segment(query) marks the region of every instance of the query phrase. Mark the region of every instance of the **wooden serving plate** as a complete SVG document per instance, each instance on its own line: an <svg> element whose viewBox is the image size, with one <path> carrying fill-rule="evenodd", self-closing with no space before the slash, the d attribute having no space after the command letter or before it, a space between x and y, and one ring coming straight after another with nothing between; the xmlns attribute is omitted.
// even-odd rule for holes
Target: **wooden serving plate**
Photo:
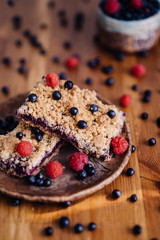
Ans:
<svg viewBox="0 0 160 240"><path fill-rule="evenodd" d="M58 155L54 159L62 163L65 168L63 175L59 178L52 180L52 184L49 188L43 187L31 186L26 183L26 179L22 179L15 177L10 176L0 170L0 192L8 195L13 197L20 198L31 201L46 202L57 202L74 201L81 198L88 196L93 193L102 188L113 181L119 176L129 160L131 152L131 139L129 125L125 122L122 135L127 139L129 143L129 147L126 153L119 156L114 157L109 161L105 161L93 157L89 157L90 162L95 166L96 174L83 180L76 180L76 173L69 167L68 162L69 156L73 153L77 151L70 143L66 143L62 146ZM23 102L26 97L26 94L23 94L8 100L0 105L0 118L4 119L8 115L15 115L16 110Z"/></svg>

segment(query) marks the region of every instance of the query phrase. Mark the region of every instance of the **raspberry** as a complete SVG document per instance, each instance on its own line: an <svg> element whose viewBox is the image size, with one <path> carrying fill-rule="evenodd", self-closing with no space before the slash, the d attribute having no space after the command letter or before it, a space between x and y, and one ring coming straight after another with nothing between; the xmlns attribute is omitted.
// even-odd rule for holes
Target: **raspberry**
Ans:
<svg viewBox="0 0 160 240"><path fill-rule="evenodd" d="M132 74L137 77L143 77L146 73L146 68L141 64L137 64L133 66L131 70Z"/></svg>
<svg viewBox="0 0 160 240"><path fill-rule="evenodd" d="M17 150L16 148L17 151L20 155L25 157L26 156L30 156L33 151L33 147L30 142L26 141L21 141L17 146Z"/></svg>
<svg viewBox="0 0 160 240"><path fill-rule="evenodd" d="M88 163L88 157L87 155L83 153L78 152L73 154L72 154L69 159L69 164L72 169L76 171L78 171L83 170L84 166L84 165Z"/></svg>
<svg viewBox="0 0 160 240"><path fill-rule="evenodd" d="M47 85L51 87L56 87L54 86L58 85L59 81L59 78L57 74L53 73L49 73L46 77L46 81Z"/></svg>
<svg viewBox="0 0 160 240"><path fill-rule="evenodd" d="M71 69L76 68L77 67L79 63L79 59L77 57L73 56L69 58L66 60L66 66Z"/></svg>
<svg viewBox="0 0 160 240"><path fill-rule="evenodd" d="M124 94L120 99L120 103L123 107L127 107L131 105L132 99L131 95L127 94Z"/></svg>
<svg viewBox="0 0 160 240"><path fill-rule="evenodd" d="M128 143L126 139L124 139L121 135L120 137L116 137L113 139L112 140L111 144L113 148L114 153L117 155L124 153L127 149L128 147Z"/></svg>
<svg viewBox="0 0 160 240"><path fill-rule="evenodd" d="M104 7L107 13L110 14L116 14L120 9L120 2L119 4L118 0L107 0Z"/></svg>
<svg viewBox="0 0 160 240"><path fill-rule="evenodd" d="M139 10L141 7L142 9L143 4L143 0L131 0L131 4L134 9Z"/></svg>
<svg viewBox="0 0 160 240"><path fill-rule="evenodd" d="M57 161L52 161L48 163L46 167L46 173L49 177L54 179L61 176L63 173L63 166Z"/></svg>

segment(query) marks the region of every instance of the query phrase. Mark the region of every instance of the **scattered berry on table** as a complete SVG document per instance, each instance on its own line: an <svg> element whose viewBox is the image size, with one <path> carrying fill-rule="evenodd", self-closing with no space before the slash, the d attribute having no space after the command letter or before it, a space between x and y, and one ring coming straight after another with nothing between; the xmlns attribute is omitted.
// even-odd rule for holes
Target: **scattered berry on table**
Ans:
<svg viewBox="0 0 160 240"><path fill-rule="evenodd" d="M117 198L121 197L122 194L120 190L115 189L112 193L112 197L115 199L119 199Z"/></svg>
<svg viewBox="0 0 160 240"><path fill-rule="evenodd" d="M69 164L72 169L78 172L78 171L83 170L84 166L84 165L88 163L88 157L87 155L83 153L77 152L78 153L74 153L70 156L69 160Z"/></svg>
<svg viewBox="0 0 160 240"><path fill-rule="evenodd" d="M5 57L2 59L2 63L7 66L9 66L11 63L11 59L9 57Z"/></svg>
<svg viewBox="0 0 160 240"><path fill-rule="evenodd" d="M47 53L45 49L43 48L40 49L40 54L42 55L46 55Z"/></svg>
<svg viewBox="0 0 160 240"><path fill-rule="evenodd" d="M104 6L105 10L107 13L112 15L117 13L120 9L120 4L118 0L107 0Z"/></svg>
<svg viewBox="0 0 160 240"><path fill-rule="evenodd" d="M151 96L152 95L152 91L149 89L148 89L144 91L144 95L147 96Z"/></svg>
<svg viewBox="0 0 160 240"><path fill-rule="evenodd" d="M126 175L129 176L129 177L134 175L135 174L135 170L132 168L128 168L126 172Z"/></svg>
<svg viewBox="0 0 160 240"><path fill-rule="evenodd" d="M135 84L132 86L132 90L137 91L139 87L137 86L139 85Z"/></svg>
<svg viewBox="0 0 160 240"><path fill-rule="evenodd" d="M58 16L60 17L64 17L66 14L66 10L62 9L61 8L58 12Z"/></svg>
<svg viewBox="0 0 160 240"><path fill-rule="evenodd" d="M154 146L156 143L156 139L154 138L150 138L148 141L149 146Z"/></svg>
<svg viewBox="0 0 160 240"><path fill-rule="evenodd" d="M88 224L88 230L92 231L96 230L97 226L94 222L92 222Z"/></svg>
<svg viewBox="0 0 160 240"><path fill-rule="evenodd" d="M14 0L8 0L7 3L9 6L13 7L15 4Z"/></svg>
<svg viewBox="0 0 160 240"><path fill-rule="evenodd" d="M96 104L92 104L90 107L90 111L93 113L98 111L98 106Z"/></svg>
<svg viewBox="0 0 160 240"><path fill-rule="evenodd" d="M146 73L146 69L144 65L140 64L136 64L132 67L131 71L134 76L139 77L143 77Z"/></svg>
<svg viewBox="0 0 160 240"><path fill-rule="evenodd" d="M146 95L144 95L144 97L142 99L143 102L146 103L150 102L151 98L150 96Z"/></svg>
<svg viewBox="0 0 160 240"><path fill-rule="evenodd" d="M71 206L71 202L69 201L65 201L67 202L62 202L60 205L64 208L69 208L67 207Z"/></svg>
<svg viewBox="0 0 160 240"><path fill-rule="evenodd" d="M23 137L23 133L21 132L17 132L16 136L19 140L20 139Z"/></svg>
<svg viewBox="0 0 160 240"><path fill-rule="evenodd" d="M78 109L76 107L72 107L70 110L70 113L74 116L78 114Z"/></svg>
<svg viewBox="0 0 160 240"><path fill-rule="evenodd" d="M87 64L90 68L94 68L98 66L96 59L90 59L87 63Z"/></svg>
<svg viewBox="0 0 160 240"><path fill-rule="evenodd" d="M50 176L48 177L55 179L53 178L57 178L60 177L63 173L63 166L57 161L52 161L48 163L46 167L46 172L47 176Z"/></svg>
<svg viewBox="0 0 160 240"><path fill-rule="evenodd" d="M68 81L65 82L64 87L68 89L69 90L73 88L73 82L68 80Z"/></svg>
<svg viewBox="0 0 160 240"><path fill-rule="evenodd" d="M144 120L148 119L148 113L144 112L141 114L141 118Z"/></svg>
<svg viewBox="0 0 160 240"><path fill-rule="evenodd" d="M123 138L125 137L119 136L120 137L116 136L118 137L113 138L111 144L113 148L113 152L117 155L124 153L127 149L128 147L128 143L126 139Z"/></svg>
<svg viewBox="0 0 160 240"><path fill-rule="evenodd" d="M133 154L136 150L136 148L133 144L132 147L131 151Z"/></svg>
<svg viewBox="0 0 160 240"><path fill-rule="evenodd" d="M68 26L68 21L66 17L62 18L60 21L60 25L64 27Z"/></svg>
<svg viewBox="0 0 160 240"><path fill-rule="evenodd" d="M85 16L83 12L77 12L74 17L74 26L76 30L81 30L83 28Z"/></svg>
<svg viewBox="0 0 160 240"><path fill-rule="evenodd" d="M22 21L22 17L20 15L17 15L13 16L12 20L14 28L15 29L19 29L21 27Z"/></svg>
<svg viewBox="0 0 160 240"><path fill-rule="evenodd" d="M112 86L113 85L115 81L113 77L110 77L106 79L105 84L108 86Z"/></svg>
<svg viewBox="0 0 160 240"><path fill-rule="evenodd" d="M30 156L33 151L33 147L31 143L27 141L21 141L17 146L17 151L20 155L25 157L26 156Z"/></svg>
<svg viewBox="0 0 160 240"><path fill-rule="evenodd" d="M14 206L19 206L21 202L19 199L17 199L13 198L12 200L11 198L11 205Z"/></svg>
<svg viewBox="0 0 160 240"><path fill-rule="evenodd" d="M28 38L29 36L30 38L31 33L29 29L27 29L23 31L23 36Z"/></svg>
<svg viewBox="0 0 160 240"><path fill-rule="evenodd" d="M91 85L93 82L92 78L88 77L85 81L85 82L87 85Z"/></svg>
<svg viewBox="0 0 160 240"><path fill-rule="evenodd" d="M86 129L87 128L87 124L84 120L80 120L77 125L79 125L77 126L81 129Z"/></svg>
<svg viewBox="0 0 160 240"><path fill-rule="evenodd" d="M138 235L142 233L142 227L141 226L137 224L137 226L136 224L133 228L133 233L136 235Z"/></svg>
<svg viewBox="0 0 160 240"><path fill-rule="evenodd" d="M22 63L22 65L26 64L26 59L25 58L21 58L19 61L21 65Z"/></svg>
<svg viewBox="0 0 160 240"><path fill-rule="evenodd" d="M67 74L65 72L61 72L60 74L59 72L59 79L62 80L67 78Z"/></svg>
<svg viewBox="0 0 160 240"><path fill-rule="evenodd" d="M64 216L62 216L59 221L59 224L61 228L65 228L69 227L70 223L70 221L68 217Z"/></svg>
<svg viewBox="0 0 160 240"><path fill-rule="evenodd" d="M68 68L73 69L77 67L79 63L79 59L76 57L73 56L69 58L65 61L67 62L65 63Z"/></svg>
<svg viewBox="0 0 160 240"><path fill-rule="evenodd" d="M74 226L74 229L75 233L79 233L83 232L84 228L84 226L82 224L78 223Z"/></svg>
<svg viewBox="0 0 160 240"><path fill-rule="evenodd" d="M70 41L65 41L63 44L64 48L66 49L70 49L71 47L72 46Z"/></svg>
<svg viewBox="0 0 160 240"><path fill-rule="evenodd" d="M34 184L36 181L36 177L31 175L29 176L27 176L27 182L30 184Z"/></svg>
<svg viewBox="0 0 160 240"><path fill-rule="evenodd" d="M130 106L132 101L132 96L129 94L125 94L120 98L120 102L121 106L126 107Z"/></svg>
<svg viewBox="0 0 160 240"><path fill-rule="evenodd" d="M118 52L116 55L116 59L119 61L123 61L125 58L125 53L123 52Z"/></svg>
<svg viewBox="0 0 160 240"><path fill-rule="evenodd" d="M5 86L3 86L2 89L2 93L7 94L9 93L9 87Z"/></svg>
<svg viewBox="0 0 160 240"><path fill-rule="evenodd" d="M111 65L107 65L109 66L102 66L102 68L101 69L104 74L109 74L113 73L114 69L115 68Z"/></svg>
<svg viewBox="0 0 160 240"><path fill-rule="evenodd" d="M45 231L45 235L50 236L53 234L53 228L51 227L47 227L46 229L45 227L44 233Z"/></svg>
<svg viewBox="0 0 160 240"><path fill-rule="evenodd" d="M76 179L81 180L85 179L87 176L87 172L83 169L84 170L80 170L77 175L76 178Z"/></svg>
<svg viewBox="0 0 160 240"><path fill-rule="evenodd" d="M52 94L53 99L56 100L60 100L61 98L61 93L58 91L54 91Z"/></svg>
<svg viewBox="0 0 160 240"><path fill-rule="evenodd" d="M131 0L131 4L134 9L138 10L142 8L143 4L143 0Z"/></svg>
<svg viewBox="0 0 160 240"><path fill-rule="evenodd" d="M18 47L21 47L22 45L22 40L18 39L15 41L15 45Z"/></svg>
<svg viewBox="0 0 160 240"><path fill-rule="evenodd" d="M24 66L20 66L18 69L18 71L20 74L24 74L26 72L26 68Z"/></svg>
<svg viewBox="0 0 160 240"><path fill-rule="evenodd" d="M156 121L158 127L160 127L160 117L158 117Z"/></svg>
<svg viewBox="0 0 160 240"><path fill-rule="evenodd" d="M44 180L44 186L47 187L51 186L51 182L52 183L50 179L48 179L48 178Z"/></svg>
<svg viewBox="0 0 160 240"><path fill-rule="evenodd" d="M52 59L53 62L55 63L59 63L60 61L59 57L58 56L54 56Z"/></svg>
<svg viewBox="0 0 160 240"><path fill-rule="evenodd" d="M29 101L33 103L37 101L37 95L32 93L28 96Z"/></svg>
<svg viewBox="0 0 160 240"><path fill-rule="evenodd" d="M116 115L116 114L114 110L109 110L107 113L107 114L112 120Z"/></svg>
<svg viewBox="0 0 160 240"><path fill-rule="evenodd" d="M57 74L53 73L49 73L48 75L47 73L46 80L46 84L51 87L56 87L54 86L58 85L59 81L59 76Z"/></svg>
<svg viewBox="0 0 160 240"><path fill-rule="evenodd" d="M136 202L137 201L137 197L136 194L132 194L130 198L131 203L132 202Z"/></svg>
<svg viewBox="0 0 160 240"><path fill-rule="evenodd" d="M47 23L41 23L40 25L40 29L47 29L48 27Z"/></svg>
<svg viewBox="0 0 160 240"><path fill-rule="evenodd" d="M148 51L147 50L143 50L139 52L138 51L138 56L143 57L147 57L148 55Z"/></svg>

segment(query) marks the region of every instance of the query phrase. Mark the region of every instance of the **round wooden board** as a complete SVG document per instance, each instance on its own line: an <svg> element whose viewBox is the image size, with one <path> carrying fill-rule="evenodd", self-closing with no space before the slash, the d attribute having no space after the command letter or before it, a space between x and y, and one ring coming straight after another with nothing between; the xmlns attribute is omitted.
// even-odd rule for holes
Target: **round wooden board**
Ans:
<svg viewBox="0 0 160 240"><path fill-rule="evenodd" d="M91 161L94 166L96 171L96 174L83 180L76 180L76 173L69 168L68 163L69 156L73 153L77 151L70 143L66 143L62 146L58 155L54 159L62 163L63 166L65 166L65 170L62 176L58 179L52 180L52 184L49 188L43 187L31 186L27 184L25 179L21 179L14 177L8 175L1 171L0 174L0 192L8 195L13 197L20 198L31 201L46 202L57 202L74 201L81 198L88 196L93 193L102 188L113 181L119 176L129 160L131 152L131 139L129 125L125 122L122 135L127 139L129 143L129 147L126 153L119 156L114 157L109 161L105 161L89 156L90 163ZM14 97L5 102L0 105L0 118L4 119L8 115L15 115L16 108L21 105L27 95L25 94Z"/></svg>

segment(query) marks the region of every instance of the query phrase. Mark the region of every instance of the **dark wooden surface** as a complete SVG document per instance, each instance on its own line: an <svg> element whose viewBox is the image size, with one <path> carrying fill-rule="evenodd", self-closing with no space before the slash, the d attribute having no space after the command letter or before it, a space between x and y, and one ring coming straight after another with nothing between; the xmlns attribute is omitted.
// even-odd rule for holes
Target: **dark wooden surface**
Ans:
<svg viewBox="0 0 160 240"><path fill-rule="evenodd" d="M0 201L0 239L6 240L33 239L49 239L43 235L43 229L50 225L54 227L54 234L53 238L57 240L64 239L82 239L88 240L92 239L115 240L119 239L128 240L136 239L143 240L149 240L153 238L160 238L160 179L159 175L160 171L159 157L160 153L160 132L155 122L156 118L160 116L160 107L159 103L160 97L160 45L151 50L147 58L140 58L135 55L127 56L123 62L117 62L112 54L96 46L93 41L93 37L96 32L95 18L96 6L98 1L89 1L57 0L55 8L51 9L48 8L45 0L35 0L29 1L21 0L17 0L15 7L9 7L4 0L0 1L0 58L7 56L11 57L12 63L9 68L0 63L0 87L6 85L10 87L10 95L4 96L1 92L0 97L1 102L16 95L30 90L43 75L53 71L58 73L64 71L68 73L68 79L70 79L81 87L86 87L85 80L88 76L93 78L93 85L88 88L98 90L102 97L110 100L119 106L119 99L123 93L130 93L133 98L132 106L126 109L131 128L133 144L136 146L137 150L132 156L128 165L125 170L129 167L133 167L136 172L134 176L130 178L126 177L124 173L114 182L86 199L78 202L67 209L63 209L56 205L40 205L42 204L23 202L20 206L15 208L11 206L8 198L1 196ZM113 64L115 69L112 75L115 79L115 83L113 87L108 87L104 84L106 77L100 70L100 66L95 70L89 69L86 64L87 60L96 56L101 56L103 64ZM37 35L47 51L47 56L40 55L38 50L31 47L28 41L22 35L22 31L27 28ZM81 56L80 66L75 70L69 71L65 68L64 63L65 59L75 52L79 53ZM130 68L137 62L144 64L147 69L147 73L145 77L139 80L130 75ZM82 31L75 31L73 19L76 11L83 11L85 14L85 24ZM57 226L57 221L61 215L67 215L71 221L71 226L69 230L62 230ZM68 27L64 28L60 26L57 12L61 9L65 9L69 20ZM15 14L20 14L23 19L21 30L14 30L12 24L11 19ZM26 67L28 72L23 76L18 73L19 61L22 56L26 58L27 62ZM141 103L142 92L147 89L152 89L151 103ZM73 225L78 222L85 224L85 231L80 235L73 234ZM110 193L116 188L122 190L122 196L119 200L114 201L109 198ZM140 224L143 229L143 233L137 237L132 234L132 227L136 224ZM98 229L93 233L89 232L86 227L91 220L98 224ZM153 147L148 147L147 140L151 137L155 137L158 143ZM72 48L69 50L65 50L62 43L67 40L72 41ZM138 201L133 203L127 200L133 193L138 195ZM144 121L139 118L143 111L148 112L149 116L148 120ZM57 54L60 58L60 64L54 64L50 59ZM21 48L17 48L14 43L19 38L23 40L23 44ZM139 85L139 90L135 92L131 90L131 86L136 83ZM39 27L42 22L48 23L48 28L43 30Z"/></svg>

